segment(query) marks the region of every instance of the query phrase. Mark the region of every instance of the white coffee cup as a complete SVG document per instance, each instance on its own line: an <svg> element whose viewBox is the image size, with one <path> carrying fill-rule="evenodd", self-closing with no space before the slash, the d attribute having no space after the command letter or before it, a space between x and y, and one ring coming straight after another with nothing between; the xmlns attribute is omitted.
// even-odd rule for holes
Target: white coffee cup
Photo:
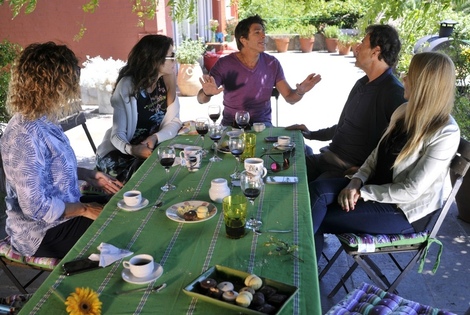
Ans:
<svg viewBox="0 0 470 315"><path fill-rule="evenodd" d="M147 254L140 254L133 257L128 261L124 261L123 264L124 268L129 269L133 276L141 278L149 275L153 272L154 268L154 260L152 256Z"/></svg>
<svg viewBox="0 0 470 315"><path fill-rule="evenodd" d="M264 160L260 158L246 158L244 162L244 167L247 172L255 176L260 176L264 178L267 174L267 170L264 166Z"/></svg>
<svg viewBox="0 0 470 315"><path fill-rule="evenodd" d="M291 138L288 136L279 136L278 139L278 145L283 146L289 146L291 143Z"/></svg>
<svg viewBox="0 0 470 315"><path fill-rule="evenodd" d="M141 204L142 200L142 195L140 191L135 190L131 190L126 192L123 194L123 199L125 204L132 207Z"/></svg>
<svg viewBox="0 0 470 315"><path fill-rule="evenodd" d="M186 166L190 172L195 172L199 170L201 165L202 155L202 147L196 146L187 146L180 153L181 162L182 166Z"/></svg>
<svg viewBox="0 0 470 315"><path fill-rule="evenodd" d="M258 123L253 123L253 128L255 132L261 132L266 128L265 124L261 122L256 122Z"/></svg>

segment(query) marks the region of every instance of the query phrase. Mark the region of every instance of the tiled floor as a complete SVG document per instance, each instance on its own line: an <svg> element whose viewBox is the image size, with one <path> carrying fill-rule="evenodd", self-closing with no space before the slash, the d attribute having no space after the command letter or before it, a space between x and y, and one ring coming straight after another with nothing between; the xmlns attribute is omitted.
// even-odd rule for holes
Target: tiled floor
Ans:
<svg viewBox="0 0 470 315"><path fill-rule="evenodd" d="M354 58L350 56L342 56L320 52L308 54L289 52L282 54L274 54L282 62L288 83L292 86L301 82L311 71L322 74L322 81L297 104L293 106L286 103L281 97L278 104L279 114L276 115L276 107L273 99L273 121L276 125L276 116L280 127L296 123L304 123L313 130L333 125L336 121L353 83L364 74L354 66ZM470 306L470 230L470 224L457 219L457 209L453 207L446 219L438 236L444 245L440 268L434 276L431 271L438 246L432 246L423 274L417 274L417 265L398 287L399 296L418 302L451 311L457 314L463 314ZM334 298L327 298L328 294L351 263L343 253L333 268L320 282L322 308L324 313L341 300L346 294L342 288ZM81 166L91 168L94 164L94 155L81 126L66 132L75 151ZM111 115L99 114L95 106L87 106L87 125L94 139L96 146L100 143L104 133L111 125ZM181 97L181 119L185 121L201 116L207 116L207 104L203 105L198 104L194 97ZM0 297L19 293L0 270ZM365 274L359 268L348 282L349 288L358 287L362 281L370 282ZM327 237L326 253L331 256L339 246L335 236ZM394 271L392 262L385 259L380 261L381 267L386 270ZM315 150L325 145L325 143L311 141L307 142ZM38 287L45 276L41 276L31 287L31 291ZM16 269L23 278L32 273L21 269ZM4 217L0 223L0 237L4 236ZM220 97L214 97L211 103L222 103ZM322 260L319 264L322 268L326 262Z"/></svg>

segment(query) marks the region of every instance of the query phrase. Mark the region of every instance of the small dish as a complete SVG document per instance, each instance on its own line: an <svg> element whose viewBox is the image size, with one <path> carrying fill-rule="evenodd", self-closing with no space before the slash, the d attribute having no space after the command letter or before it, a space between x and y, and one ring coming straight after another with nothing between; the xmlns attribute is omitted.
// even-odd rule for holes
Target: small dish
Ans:
<svg viewBox="0 0 470 315"><path fill-rule="evenodd" d="M290 150L294 148L295 148L295 143L293 143L293 142L287 145L281 145L277 142L275 142L274 144L273 142L273 147L279 150L284 151Z"/></svg>
<svg viewBox="0 0 470 315"><path fill-rule="evenodd" d="M169 207L166 211L166 215L169 219L179 223L198 223L206 221L210 219L215 216L217 212L217 208L211 203L205 201L191 200L192 201L187 201L175 204ZM200 206L206 206L208 209L208 216L205 218L199 219L201 218L197 218L193 221L186 221L183 216L184 212L178 211L178 208L186 208L190 209L195 210Z"/></svg>
<svg viewBox="0 0 470 315"><path fill-rule="evenodd" d="M136 211L140 210L145 207L149 204L149 200L145 198L142 198L142 201L139 205L135 206L129 206L125 204L124 200L120 200L117 204L118 207L123 210L133 212L131 211Z"/></svg>
<svg viewBox="0 0 470 315"><path fill-rule="evenodd" d="M124 268L122 272L122 276L123 280L129 283L136 284L146 284L153 281L157 279L162 275L163 271L163 269L161 265L155 262L154 263L154 268L153 272L149 275L145 277L136 277L131 273L129 269Z"/></svg>

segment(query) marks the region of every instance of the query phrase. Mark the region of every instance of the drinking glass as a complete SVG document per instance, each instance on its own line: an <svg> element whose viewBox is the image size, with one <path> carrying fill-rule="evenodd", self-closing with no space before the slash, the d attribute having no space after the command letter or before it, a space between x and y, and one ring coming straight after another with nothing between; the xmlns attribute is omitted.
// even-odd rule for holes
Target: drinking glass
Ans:
<svg viewBox="0 0 470 315"><path fill-rule="evenodd" d="M209 105L208 110L208 112L209 118L213 121L214 125L219 118L221 114L221 109L219 105Z"/></svg>
<svg viewBox="0 0 470 315"><path fill-rule="evenodd" d="M209 134L210 138L214 141L214 155L209 160L212 162L218 162L222 160L217 154L218 146L218 141L221 139L222 135L224 129L222 125L218 124L214 124L209 127Z"/></svg>
<svg viewBox="0 0 470 315"><path fill-rule="evenodd" d="M160 163L165 169L167 180L165 185L161 187L161 190L166 192L171 190L175 190L176 186L169 183L169 175L170 169L174 162L176 155L176 151L173 147L167 146L165 147L159 147L157 152L158 152L159 161Z"/></svg>
<svg viewBox="0 0 470 315"><path fill-rule="evenodd" d="M208 151L209 150L204 149L205 136L208 132L209 128L209 124L207 119L202 117L196 119L195 125L197 133L201 136L202 142L202 155L205 156L207 155Z"/></svg>
<svg viewBox="0 0 470 315"><path fill-rule="evenodd" d="M243 170L240 175L240 185L242 190L244 194L247 198L252 206L254 206L254 202L256 198L260 195L262 188L264 184L261 176L255 176ZM259 228L262 224L262 222L256 219L253 211L251 218L246 222L246 227L251 229L254 231Z"/></svg>
<svg viewBox="0 0 470 315"><path fill-rule="evenodd" d="M249 124L250 119L250 115L249 112L245 111L237 111L235 115L235 120L239 127L244 130Z"/></svg>
<svg viewBox="0 0 470 315"><path fill-rule="evenodd" d="M233 179L239 179L240 177L240 173L239 169L240 163L240 157L243 153L245 148L245 142L243 136L232 136L231 138L230 136L228 143L229 149L231 153L235 158L236 159L236 163L234 171L230 176Z"/></svg>

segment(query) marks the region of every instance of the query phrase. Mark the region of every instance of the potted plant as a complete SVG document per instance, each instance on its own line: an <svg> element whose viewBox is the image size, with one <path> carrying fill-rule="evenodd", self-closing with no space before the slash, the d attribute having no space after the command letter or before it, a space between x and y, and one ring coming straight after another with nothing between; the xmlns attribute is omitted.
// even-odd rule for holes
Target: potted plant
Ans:
<svg viewBox="0 0 470 315"><path fill-rule="evenodd" d="M323 32L324 33L327 50L329 52L336 52L338 44L338 40L340 33L339 27L335 25L328 25L324 27Z"/></svg>
<svg viewBox="0 0 470 315"><path fill-rule="evenodd" d="M354 35L356 36L352 36L351 50L352 50L354 58L355 56L356 58L356 49L359 44L361 44L362 40L362 37L359 35Z"/></svg>
<svg viewBox="0 0 470 315"><path fill-rule="evenodd" d="M338 53L341 55L348 55L351 49L352 42L352 38L350 35L346 34L340 34L338 38Z"/></svg>
<svg viewBox="0 0 470 315"><path fill-rule="evenodd" d="M287 51L289 46L290 38L293 37L289 28L289 27L283 25L279 25L274 27L269 31L269 35L275 42L277 51L280 53L286 52Z"/></svg>
<svg viewBox="0 0 470 315"><path fill-rule="evenodd" d="M315 36L315 32L316 34L317 30L315 26L311 24L307 25L302 25L298 26L297 31L299 35L299 42L302 53L307 53L312 52L314 44Z"/></svg>
<svg viewBox="0 0 470 315"><path fill-rule="evenodd" d="M181 95L186 96L196 96L201 87L199 79L203 74L202 68L198 62L206 50L206 46L203 42L196 40L186 39L177 47L176 54L176 61L180 64L178 73L177 82Z"/></svg>
<svg viewBox="0 0 470 315"><path fill-rule="evenodd" d="M236 26L238 23L239 22L235 19L233 18L226 21L226 26L225 30L227 34L226 35L225 39L227 42L231 42L233 39Z"/></svg>

